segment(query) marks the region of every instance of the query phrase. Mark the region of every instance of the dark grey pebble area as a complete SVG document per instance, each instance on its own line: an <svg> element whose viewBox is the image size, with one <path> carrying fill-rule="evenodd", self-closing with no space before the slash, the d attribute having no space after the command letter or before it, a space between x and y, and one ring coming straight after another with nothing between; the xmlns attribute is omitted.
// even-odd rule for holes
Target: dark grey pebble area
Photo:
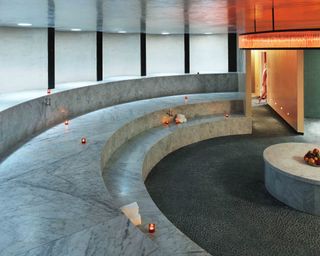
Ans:
<svg viewBox="0 0 320 256"><path fill-rule="evenodd" d="M307 119L305 123L305 135L298 135L285 123L266 106L260 106L253 109L254 127L252 135L226 137L217 138L190 145L170 154L157 164L147 179L146 184L148 191L159 208L173 224L200 246L213 255L240 255L251 256L299 255L303 256L320 255L320 217L314 216L294 210L273 198L266 190L264 184L264 164L262 155L265 148L276 143L289 142L308 142L320 145L320 121Z"/></svg>

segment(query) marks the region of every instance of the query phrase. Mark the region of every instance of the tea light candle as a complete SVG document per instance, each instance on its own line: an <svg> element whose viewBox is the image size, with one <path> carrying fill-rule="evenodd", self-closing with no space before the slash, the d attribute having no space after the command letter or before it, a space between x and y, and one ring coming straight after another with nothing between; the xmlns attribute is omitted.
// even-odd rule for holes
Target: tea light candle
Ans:
<svg viewBox="0 0 320 256"><path fill-rule="evenodd" d="M69 121L67 120L66 119L64 123L66 126L69 125Z"/></svg>
<svg viewBox="0 0 320 256"><path fill-rule="evenodd" d="M81 140L82 145L83 144L86 144L87 142L86 138L83 137Z"/></svg>
<svg viewBox="0 0 320 256"><path fill-rule="evenodd" d="M47 94L51 94L51 89L48 89L47 92Z"/></svg>
<svg viewBox="0 0 320 256"><path fill-rule="evenodd" d="M156 228L156 225L152 223L150 224L149 225L149 233L154 233Z"/></svg>
<svg viewBox="0 0 320 256"><path fill-rule="evenodd" d="M168 116L164 116L162 119L162 124L166 127L168 127L170 122L170 118Z"/></svg>

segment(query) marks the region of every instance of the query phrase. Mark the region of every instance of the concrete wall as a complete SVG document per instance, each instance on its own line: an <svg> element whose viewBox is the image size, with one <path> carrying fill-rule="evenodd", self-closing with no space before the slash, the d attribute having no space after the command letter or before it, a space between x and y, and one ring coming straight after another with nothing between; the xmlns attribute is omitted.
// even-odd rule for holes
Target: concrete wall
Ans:
<svg viewBox="0 0 320 256"><path fill-rule="evenodd" d="M48 81L47 78L47 29L5 28L0 28L0 93L19 91L34 89L42 89L46 90Z"/></svg>
<svg viewBox="0 0 320 256"><path fill-rule="evenodd" d="M112 76L131 75L140 76L140 34L109 34L105 33L103 39L104 43L103 44L103 66L104 78Z"/></svg>
<svg viewBox="0 0 320 256"><path fill-rule="evenodd" d="M314 118L320 118L320 50L304 50L304 90L305 88L304 95L305 117Z"/></svg>
<svg viewBox="0 0 320 256"><path fill-rule="evenodd" d="M303 50L275 50L273 51L267 51L267 64L268 76L267 80L268 104L289 124L298 132L304 132L304 99L303 90L304 86L303 71L304 67L303 60Z"/></svg>
<svg viewBox="0 0 320 256"><path fill-rule="evenodd" d="M184 74L184 35L147 35L146 40L146 48L147 70L147 75L160 74L167 74L171 73L178 74Z"/></svg>
<svg viewBox="0 0 320 256"><path fill-rule="evenodd" d="M55 44L55 61L56 83L60 83L82 81L96 81L96 32L68 32L56 31Z"/></svg>
<svg viewBox="0 0 320 256"><path fill-rule="evenodd" d="M216 35L190 35L190 73L196 73L198 72L203 73L223 73L228 72L228 34L218 34Z"/></svg>

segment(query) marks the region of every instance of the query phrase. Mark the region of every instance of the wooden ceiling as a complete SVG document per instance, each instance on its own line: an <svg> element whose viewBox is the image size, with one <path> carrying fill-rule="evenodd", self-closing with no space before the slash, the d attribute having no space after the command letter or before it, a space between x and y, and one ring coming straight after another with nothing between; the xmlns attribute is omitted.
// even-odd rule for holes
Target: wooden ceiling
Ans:
<svg viewBox="0 0 320 256"><path fill-rule="evenodd" d="M236 20L237 30L239 33L258 32L276 30L314 29L320 28L320 0L248 0L244 1L238 0L236 4L236 12L232 15L237 17Z"/></svg>
<svg viewBox="0 0 320 256"><path fill-rule="evenodd" d="M144 32L157 34L165 31L170 33L181 34L188 30L192 34L237 32L241 33L269 31L274 29L279 30L314 28L320 28L320 0L0 0L0 26L16 26L19 22L30 23L35 27L54 27L59 30L68 30L72 28L79 28L86 31L100 31L111 32L126 31L130 33Z"/></svg>

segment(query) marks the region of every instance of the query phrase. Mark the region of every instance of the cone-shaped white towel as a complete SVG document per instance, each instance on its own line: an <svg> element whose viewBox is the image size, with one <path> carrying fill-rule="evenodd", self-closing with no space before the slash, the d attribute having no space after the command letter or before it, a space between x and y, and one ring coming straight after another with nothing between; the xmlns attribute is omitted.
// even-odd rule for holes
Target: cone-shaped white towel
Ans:
<svg viewBox="0 0 320 256"><path fill-rule="evenodd" d="M141 225L141 215L139 213L139 207L136 201L132 203L127 205L125 205L120 208L122 212L126 215L134 225Z"/></svg>

